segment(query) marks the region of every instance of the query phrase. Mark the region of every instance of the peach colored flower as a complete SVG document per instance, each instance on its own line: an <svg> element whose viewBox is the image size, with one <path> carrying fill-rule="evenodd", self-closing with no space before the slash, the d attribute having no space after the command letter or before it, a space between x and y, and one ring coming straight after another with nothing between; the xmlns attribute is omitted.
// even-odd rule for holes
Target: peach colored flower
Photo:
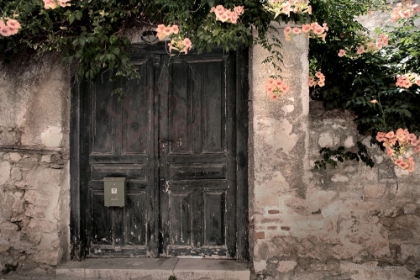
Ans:
<svg viewBox="0 0 420 280"><path fill-rule="evenodd" d="M292 32L292 28L289 26L287 26L284 30L284 34L287 35L291 33Z"/></svg>
<svg viewBox="0 0 420 280"><path fill-rule="evenodd" d="M218 5L218 7L217 5L215 9L216 11L217 12L224 12L225 11L225 7L224 9L223 5Z"/></svg>
<svg viewBox="0 0 420 280"><path fill-rule="evenodd" d="M324 32L324 28L322 26L318 25L314 28L313 27L313 31L316 35L320 35Z"/></svg>
<svg viewBox="0 0 420 280"><path fill-rule="evenodd" d="M386 133L385 137L389 139L396 137L395 136L394 132L393 131L389 131L391 132Z"/></svg>
<svg viewBox="0 0 420 280"><path fill-rule="evenodd" d="M306 24L302 25L302 30L304 33L308 33L311 29L311 25L309 24Z"/></svg>
<svg viewBox="0 0 420 280"><path fill-rule="evenodd" d="M163 24L159 24L156 29L156 32L160 33L164 33L163 32L165 28L165 25Z"/></svg>
<svg viewBox="0 0 420 280"><path fill-rule="evenodd" d="M274 93L273 93L269 95L269 97L271 101L275 101L278 100L278 95Z"/></svg>
<svg viewBox="0 0 420 280"><path fill-rule="evenodd" d="M280 86L284 83L280 80L278 79L276 81L275 79L275 84L276 86Z"/></svg>
<svg viewBox="0 0 420 280"><path fill-rule="evenodd" d="M67 2L71 1L69 0L58 0L58 2L61 7L65 7L68 6Z"/></svg>
<svg viewBox="0 0 420 280"><path fill-rule="evenodd" d="M339 57L342 57L346 55L346 51L344 49L340 49L339 53L338 54Z"/></svg>
<svg viewBox="0 0 420 280"><path fill-rule="evenodd" d="M408 140L412 142L413 141L417 140L417 139L416 135L410 133L407 138L408 138Z"/></svg>
<svg viewBox="0 0 420 280"><path fill-rule="evenodd" d="M57 5L56 1L52 0L43 0L44 4L44 8L47 9L54 9L58 7L58 3Z"/></svg>
<svg viewBox="0 0 420 280"><path fill-rule="evenodd" d="M238 6L234 7L234 9L235 13L239 16L243 14L244 12L244 7L242 6Z"/></svg>
<svg viewBox="0 0 420 280"><path fill-rule="evenodd" d="M183 41L185 47L189 48L189 50L192 46L192 43L190 39L189 38L185 38Z"/></svg>
<svg viewBox="0 0 420 280"><path fill-rule="evenodd" d="M13 32L7 25L6 26L2 20L3 24L1 25L0 26L0 35L5 36L5 37L13 35Z"/></svg>
<svg viewBox="0 0 420 280"><path fill-rule="evenodd" d="M177 34L178 34L179 30L179 29L178 25L172 25L171 30L172 28L172 33Z"/></svg>
<svg viewBox="0 0 420 280"><path fill-rule="evenodd" d="M414 165L415 163L413 158L411 157L408 158L408 163Z"/></svg>
<svg viewBox="0 0 420 280"><path fill-rule="evenodd" d="M410 141L410 145L415 147L419 145L420 143L419 139L414 140Z"/></svg>
<svg viewBox="0 0 420 280"><path fill-rule="evenodd" d="M414 164L409 164L409 166L407 170L410 172L414 172L415 168L415 164L413 163Z"/></svg>
<svg viewBox="0 0 420 280"><path fill-rule="evenodd" d="M379 102L375 99L374 99L369 102L373 104L375 104Z"/></svg>
<svg viewBox="0 0 420 280"><path fill-rule="evenodd" d="M404 170L408 168L408 164L404 161L401 161L399 165L400 168Z"/></svg>
<svg viewBox="0 0 420 280"><path fill-rule="evenodd" d="M316 86L316 83L312 80L311 79L308 83L308 86L311 87Z"/></svg>
<svg viewBox="0 0 420 280"><path fill-rule="evenodd" d="M291 8L290 3L286 3L283 5L283 9L282 13L286 14L290 16L290 14Z"/></svg>
<svg viewBox="0 0 420 280"><path fill-rule="evenodd" d="M287 93L289 90L289 86L286 84L284 83L281 85L281 89L283 93Z"/></svg>
<svg viewBox="0 0 420 280"><path fill-rule="evenodd" d="M297 27L293 28L293 33L296 34L300 34L301 33L301 29Z"/></svg>
<svg viewBox="0 0 420 280"><path fill-rule="evenodd" d="M236 24L238 19L238 14L235 12L236 13L232 13L230 18L230 22L233 24Z"/></svg>
<svg viewBox="0 0 420 280"><path fill-rule="evenodd" d="M220 21L225 22L229 20L229 16L225 13L223 13L219 18Z"/></svg>
<svg viewBox="0 0 420 280"><path fill-rule="evenodd" d="M402 167L401 164L405 163L404 160L400 159L396 159L394 162L397 166Z"/></svg>
<svg viewBox="0 0 420 280"><path fill-rule="evenodd" d="M362 45L357 48L357 52L356 53L360 55L361 54L364 52L364 46Z"/></svg>
<svg viewBox="0 0 420 280"><path fill-rule="evenodd" d="M8 27L14 29L21 29L21 25L20 24L17 20L13 19L8 19L7 24Z"/></svg>

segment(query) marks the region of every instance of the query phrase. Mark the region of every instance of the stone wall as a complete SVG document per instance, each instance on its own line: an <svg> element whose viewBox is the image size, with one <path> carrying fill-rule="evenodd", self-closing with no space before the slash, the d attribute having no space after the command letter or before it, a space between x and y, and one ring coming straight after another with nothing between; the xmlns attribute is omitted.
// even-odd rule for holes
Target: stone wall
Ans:
<svg viewBox="0 0 420 280"><path fill-rule="evenodd" d="M375 161L375 167L371 169L362 163L347 162L334 169L314 172L310 170L315 160L319 160L319 148L324 147L336 148L341 145L352 149L359 140L369 146L369 140L358 135L353 120L354 116L347 112L323 111L322 104L311 102L310 112L307 88L307 43L301 36L285 42L280 28L279 36L283 44L284 65L282 75L285 81L291 84L291 92L276 102L270 102L264 91L264 85L269 75L275 74L271 68L260 64L265 52L257 47L253 51L252 74L252 110L250 144L250 218L253 234L252 246L254 279L409 279L420 278L420 188L420 166L412 175L396 168L378 147L371 147L370 151Z"/></svg>
<svg viewBox="0 0 420 280"><path fill-rule="evenodd" d="M3 67L0 72L0 221L0 267L3 273L17 268L28 269L40 267L48 268L57 264L63 257L67 257L69 249L69 178L68 157L69 147L68 143L69 115L69 74L65 71L51 58L27 67L22 65L18 68L10 66Z"/></svg>

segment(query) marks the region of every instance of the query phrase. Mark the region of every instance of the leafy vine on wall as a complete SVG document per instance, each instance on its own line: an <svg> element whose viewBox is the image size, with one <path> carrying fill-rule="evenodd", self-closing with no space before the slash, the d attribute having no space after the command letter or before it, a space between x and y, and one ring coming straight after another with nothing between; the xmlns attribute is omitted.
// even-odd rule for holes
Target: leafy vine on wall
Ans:
<svg viewBox="0 0 420 280"><path fill-rule="evenodd" d="M166 42L165 47L169 55L177 55L193 51L200 52L208 50L213 46L222 46L227 51L259 43L271 53L264 61L281 70L281 42L274 36L269 38L270 21L296 23L283 28L286 42L294 36L310 36L310 71L308 81L312 98L324 101L326 109L339 108L351 110L357 114L356 122L360 133L372 135L372 142L383 148L397 166L410 171L414 170L414 156L418 155L420 148L417 136L420 131L419 94L420 78L419 74L420 36L415 26L416 14L420 12L419 6L410 1L390 5L384 0L245 0L121 0L117 1L95 0L12 0L0 2L0 57L5 65L33 57L41 58L48 53L59 53L64 63L71 65L79 78L93 79L102 71L113 70L116 76L139 77L131 62L129 50L130 41L127 37L127 31L137 28L154 32L159 39ZM374 10L389 12L389 16L394 25L371 34L354 18ZM316 165L321 168L345 159L360 159L370 165L374 164L360 145L358 152L326 149L322 150L324 158ZM270 100L277 100L289 91L289 86L279 76L267 77L266 91ZM258 38L252 37L251 28L257 29Z"/></svg>

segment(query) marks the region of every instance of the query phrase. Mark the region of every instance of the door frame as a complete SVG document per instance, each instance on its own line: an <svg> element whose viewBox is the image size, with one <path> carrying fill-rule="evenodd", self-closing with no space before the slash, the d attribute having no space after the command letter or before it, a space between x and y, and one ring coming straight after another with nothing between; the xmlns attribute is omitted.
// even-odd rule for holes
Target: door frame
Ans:
<svg viewBox="0 0 420 280"><path fill-rule="evenodd" d="M248 240L249 236L248 201L248 126L249 112L248 108L249 84L248 74L249 48L244 48L236 51L233 56L236 62L236 115L235 127L236 133L236 164L237 168L236 177L237 182L236 199L236 260L239 262L245 262L249 261L249 244ZM85 168L86 161L83 155L83 124L82 126L83 114L88 113L83 111L83 102L82 95L87 93L83 90L85 82L76 83L74 77L72 82L71 99L70 134L70 244L71 248L70 253L71 260L81 260L86 257L87 239L85 232L86 225L85 221L86 217L83 200L85 199L81 197L81 169ZM146 51L151 52L160 53L164 52L162 46L150 46L152 47L143 48L139 53ZM223 53L222 49L218 48L213 50L213 53ZM133 52L133 59L140 55ZM154 230L158 233L159 227Z"/></svg>

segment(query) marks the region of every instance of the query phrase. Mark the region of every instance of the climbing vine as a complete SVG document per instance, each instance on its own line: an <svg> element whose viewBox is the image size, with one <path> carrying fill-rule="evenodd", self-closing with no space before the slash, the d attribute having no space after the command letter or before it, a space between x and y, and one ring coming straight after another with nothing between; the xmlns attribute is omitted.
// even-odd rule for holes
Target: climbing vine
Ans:
<svg viewBox="0 0 420 280"><path fill-rule="evenodd" d="M420 133L420 114L419 33L415 26L415 20L420 8L411 1L403 1L395 5L388 5L385 0L158 0L120 0L116 1L94 0L11 0L0 2L0 58L5 65L34 58L41 58L48 53L59 53L64 63L70 65L78 78L93 79L102 71L113 70L116 76L139 77L131 62L129 49L130 43L129 35L131 30L140 30L140 36L156 35L157 39L165 42L162 46L171 55L210 50L213 46L221 46L227 51L257 43L261 45L271 53L265 61L279 70L281 42L275 37L267 38L271 20L289 24L284 30L286 42L294 36L306 36L310 38L310 70L309 82L311 97L323 101L327 109L340 108L354 111L357 116L356 121L360 133L372 135L372 142L395 152L391 158L399 167L413 170L414 162L400 147L406 144L402 139L377 139L377 135L388 135L392 131L407 131L406 138ZM378 9L388 13L395 25L371 34L354 18ZM359 159L371 165L368 156L363 147L356 153L343 150L323 150L324 161L320 161L318 167L324 168L332 157L340 159ZM279 76L267 78L266 91L270 100L276 100L287 94L289 87ZM253 28L258 33L258 39L252 36Z"/></svg>

